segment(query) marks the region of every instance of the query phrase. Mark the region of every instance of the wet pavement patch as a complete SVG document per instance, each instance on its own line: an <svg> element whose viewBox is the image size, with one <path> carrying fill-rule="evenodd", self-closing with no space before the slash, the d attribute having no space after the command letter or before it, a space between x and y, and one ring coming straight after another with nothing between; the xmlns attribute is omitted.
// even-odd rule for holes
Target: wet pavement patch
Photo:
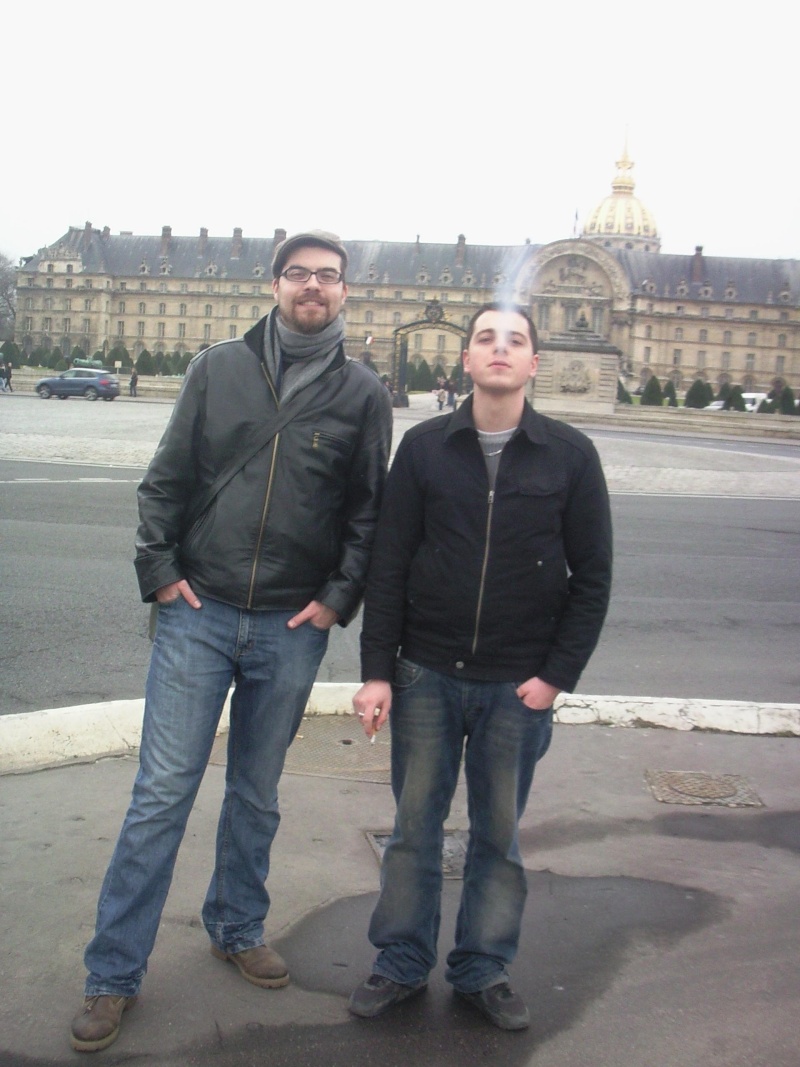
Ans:
<svg viewBox="0 0 800 1067"><path fill-rule="evenodd" d="M691 805L716 805L729 807L764 806L762 801L744 777L738 775L658 770L645 770L645 778L655 799L661 803Z"/></svg>

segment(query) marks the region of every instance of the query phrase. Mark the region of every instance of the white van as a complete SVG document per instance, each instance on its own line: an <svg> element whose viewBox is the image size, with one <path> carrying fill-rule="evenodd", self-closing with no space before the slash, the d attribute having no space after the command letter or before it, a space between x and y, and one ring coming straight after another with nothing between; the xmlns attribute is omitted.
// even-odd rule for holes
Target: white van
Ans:
<svg viewBox="0 0 800 1067"><path fill-rule="evenodd" d="M767 394L762 392L746 392L742 394L746 410L749 412L757 412L762 401L767 399Z"/></svg>

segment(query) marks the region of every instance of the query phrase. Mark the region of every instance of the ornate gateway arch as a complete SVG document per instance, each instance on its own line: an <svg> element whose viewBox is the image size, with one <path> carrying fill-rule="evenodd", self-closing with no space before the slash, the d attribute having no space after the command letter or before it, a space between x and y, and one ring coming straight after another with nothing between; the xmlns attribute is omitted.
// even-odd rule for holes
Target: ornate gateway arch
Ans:
<svg viewBox="0 0 800 1067"><path fill-rule="evenodd" d="M446 320L444 316L444 309L438 299L433 299L426 305L423 318L397 327L393 332L392 371L393 397L393 407L408 407L408 398L406 390L408 355L408 336L416 331L434 329L453 333L463 340L466 336L466 330Z"/></svg>

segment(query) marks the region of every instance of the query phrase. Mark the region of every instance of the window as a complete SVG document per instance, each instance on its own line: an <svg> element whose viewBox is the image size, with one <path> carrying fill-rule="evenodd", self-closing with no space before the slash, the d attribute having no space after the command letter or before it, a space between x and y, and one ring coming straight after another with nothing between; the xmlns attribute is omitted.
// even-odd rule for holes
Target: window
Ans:
<svg viewBox="0 0 800 1067"><path fill-rule="evenodd" d="M366 292L366 299L371 300L375 299L375 290L373 289L368 289Z"/></svg>
<svg viewBox="0 0 800 1067"><path fill-rule="evenodd" d="M721 359L721 365L723 370L730 370L730 365L731 357L730 352L723 352Z"/></svg>
<svg viewBox="0 0 800 1067"><path fill-rule="evenodd" d="M85 281L85 287L90 290L93 286L93 280L89 279Z"/></svg>
<svg viewBox="0 0 800 1067"><path fill-rule="evenodd" d="M231 293L234 295L238 295L240 291L240 286L237 284L233 284L231 287Z"/></svg>
<svg viewBox="0 0 800 1067"><path fill-rule="evenodd" d="M214 286L211 284L207 284L206 287L206 292L209 293L213 293L214 291Z"/></svg>
<svg viewBox="0 0 800 1067"><path fill-rule="evenodd" d="M138 305L138 312L141 316L142 315L146 314L146 306L144 302L140 302Z"/></svg>
<svg viewBox="0 0 800 1067"><path fill-rule="evenodd" d="M261 293L261 286L259 285L254 285L252 288L252 294L255 295L260 295Z"/></svg>
<svg viewBox="0 0 800 1067"><path fill-rule="evenodd" d="M725 308L725 318L728 319L732 319L733 317L733 308L729 307Z"/></svg>
<svg viewBox="0 0 800 1067"><path fill-rule="evenodd" d="M775 368L777 374L783 374L785 369L785 358L783 355L779 355L776 357Z"/></svg>
<svg viewBox="0 0 800 1067"><path fill-rule="evenodd" d="M445 292L440 293L440 298L441 302L447 302L449 298L449 293Z"/></svg>
<svg viewBox="0 0 800 1067"><path fill-rule="evenodd" d="M732 344L732 335L731 331L726 330L723 334L723 344L728 345Z"/></svg>
<svg viewBox="0 0 800 1067"><path fill-rule="evenodd" d="M417 298L419 302L425 302L426 300L426 296L424 292L422 291L418 291Z"/></svg>
<svg viewBox="0 0 800 1067"><path fill-rule="evenodd" d="M260 315L259 308L256 304L251 307L251 317L255 320L259 319Z"/></svg>
<svg viewBox="0 0 800 1067"><path fill-rule="evenodd" d="M186 323L178 323L178 337L182 339L186 336Z"/></svg>
<svg viewBox="0 0 800 1067"><path fill-rule="evenodd" d="M709 316L709 308L707 307L702 307L701 310L701 317L704 318L708 318Z"/></svg>
<svg viewBox="0 0 800 1067"><path fill-rule="evenodd" d="M746 371L751 372L755 370L755 353L748 353L745 358L745 367Z"/></svg>
<svg viewBox="0 0 800 1067"><path fill-rule="evenodd" d="M699 343L707 343L708 337L708 333L707 329L701 329L699 332Z"/></svg>
<svg viewBox="0 0 800 1067"><path fill-rule="evenodd" d="M65 288L70 289L73 287L73 280L68 278L65 282Z"/></svg>
<svg viewBox="0 0 800 1067"><path fill-rule="evenodd" d="M203 327L203 338L206 342L210 340L210 332L211 328L209 324L205 324Z"/></svg>
<svg viewBox="0 0 800 1067"><path fill-rule="evenodd" d="M25 310L33 310L33 299L29 297L25 301Z"/></svg>
<svg viewBox="0 0 800 1067"><path fill-rule="evenodd" d="M414 334L414 351L417 352L421 351L422 347L422 334L418 332Z"/></svg>
<svg viewBox="0 0 800 1067"><path fill-rule="evenodd" d="M750 320L757 320L758 318L758 311L753 309L751 309L748 316Z"/></svg>
<svg viewBox="0 0 800 1067"><path fill-rule="evenodd" d="M162 316L166 314L166 304L164 303L160 303L159 306L159 315L163 315Z"/></svg>
<svg viewBox="0 0 800 1067"><path fill-rule="evenodd" d="M707 354L705 350L700 350L697 354L697 369L704 369L706 365Z"/></svg>
<svg viewBox="0 0 800 1067"><path fill-rule="evenodd" d="M672 362L673 366L680 366L682 358L682 349L673 349L673 355Z"/></svg>
<svg viewBox="0 0 800 1067"><path fill-rule="evenodd" d="M179 305L179 313L181 317L186 316L187 312L187 306L184 302Z"/></svg>
<svg viewBox="0 0 800 1067"><path fill-rule="evenodd" d="M757 336L755 332L749 332L748 335L747 344L750 346L755 346L757 343L757 339L756 341Z"/></svg>
<svg viewBox="0 0 800 1067"><path fill-rule="evenodd" d="M472 294L469 292L465 292L463 295L463 302L471 305L472 299Z"/></svg>
<svg viewBox="0 0 800 1067"><path fill-rule="evenodd" d="M166 293L167 291L167 286L165 282L160 282L158 287L160 293Z"/></svg>
<svg viewBox="0 0 800 1067"><path fill-rule="evenodd" d="M68 335L71 331L71 319L67 317L63 319L63 332Z"/></svg>
<svg viewBox="0 0 800 1067"><path fill-rule="evenodd" d="M53 286L53 279L49 277L46 281L47 288L52 288Z"/></svg>
<svg viewBox="0 0 800 1067"><path fill-rule="evenodd" d="M398 326L401 322L401 316L400 312L393 312L393 325Z"/></svg>
<svg viewBox="0 0 800 1067"><path fill-rule="evenodd" d="M85 299L84 302L84 310L87 311L91 311L92 300L90 299Z"/></svg>
<svg viewBox="0 0 800 1067"><path fill-rule="evenodd" d="M365 324L373 324L373 311L369 310L365 312L365 319L364 317Z"/></svg>
<svg viewBox="0 0 800 1067"><path fill-rule="evenodd" d="M119 301L118 306L118 313L120 314L124 314L126 309L124 301Z"/></svg>
<svg viewBox="0 0 800 1067"><path fill-rule="evenodd" d="M83 319L83 334L90 334L90 319Z"/></svg>
<svg viewBox="0 0 800 1067"><path fill-rule="evenodd" d="M48 334L51 330L51 319L48 317L42 319L42 331Z"/></svg>
<svg viewBox="0 0 800 1067"><path fill-rule="evenodd" d="M47 266L47 273L53 273L54 269L54 265L52 263L48 263Z"/></svg>
<svg viewBox="0 0 800 1067"><path fill-rule="evenodd" d="M161 322L157 324L157 334L158 338L165 338L165 323Z"/></svg>
<svg viewBox="0 0 800 1067"><path fill-rule="evenodd" d="M683 329L679 327L675 329L675 341L683 341Z"/></svg>
<svg viewBox="0 0 800 1067"><path fill-rule="evenodd" d="M676 314L682 315L685 314L685 306L683 305L677 305L676 308Z"/></svg>
<svg viewBox="0 0 800 1067"><path fill-rule="evenodd" d="M643 361L645 364L649 364L651 360L651 346L644 346Z"/></svg>
<svg viewBox="0 0 800 1067"><path fill-rule="evenodd" d="M645 338L647 339L651 339L652 337L652 326L648 324L645 328Z"/></svg>
<svg viewBox="0 0 800 1067"><path fill-rule="evenodd" d="M471 317L468 315L463 315L461 321L462 328L466 330L468 329Z"/></svg>
<svg viewBox="0 0 800 1067"><path fill-rule="evenodd" d="M118 321L117 326L117 334L119 337L123 337L125 332L124 327L124 321Z"/></svg>
<svg viewBox="0 0 800 1067"><path fill-rule="evenodd" d="M446 344L446 335L439 334L437 337L437 353L444 353Z"/></svg>
<svg viewBox="0 0 800 1067"><path fill-rule="evenodd" d="M787 311L780 311L779 315L779 319L781 322L785 322L789 320L789 316Z"/></svg>
<svg viewBox="0 0 800 1067"><path fill-rule="evenodd" d="M64 302L64 310L66 311L70 311L71 309L71 299L65 297Z"/></svg>
<svg viewBox="0 0 800 1067"><path fill-rule="evenodd" d="M539 305L538 309L537 322L539 329L544 330L549 330L549 318L550 304L544 303Z"/></svg>
<svg viewBox="0 0 800 1067"><path fill-rule="evenodd" d="M238 317L239 309L239 305L231 305L230 310L230 317L234 318Z"/></svg>
<svg viewBox="0 0 800 1067"><path fill-rule="evenodd" d="M137 336L143 337L145 333L145 321L137 321Z"/></svg>
<svg viewBox="0 0 800 1067"><path fill-rule="evenodd" d="M141 291L145 291L147 290L147 286L146 282L140 282L139 285L139 290Z"/></svg>
<svg viewBox="0 0 800 1067"><path fill-rule="evenodd" d="M601 336L603 332L603 320L604 316L603 309L599 307L594 307L592 310L592 331Z"/></svg>
<svg viewBox="0 0 800 1067"><path fill-rule="evenodd" d="M66 267L66 273L68 274L72 274L73 272L73 265L69 263Z"/></svg>
<svg viewBox="0 0 800 1067"><path fill-rule="evenodd" d="M188 292L188 284L186 283L181 283L180 286L180 291L183 295L184 294Z"/></svg>
<svg viewBox="0 0 800 1067"><path fill-rule="evenodd" d="M212 305L210 304L206 304L205 307L205 317L211 317L212 315Z"/></svg>
<svg viewBox="0 0 800 1067"><path fill-rule="evenodd" d="M781 348L786 347L786 333L778 334L777 341L777 345Z"/></svg>
<svg viewBox="0 0 800 1067"><path fill-rule="evenodd" d="M395 291L394 294L394 299L397 300L401 300L403 299L403 295L402 291Z"/></svg>
<svg viewBox="0 0 800 1067"><path fill-rule="evenodd" d="M229 338L232 339L236 338L237 334L236 325L229 325Z"/></svg>
<svg viewBox="0 0 800 1067"><path fill-rule="evenodd" d="M119 285L120 291L126 291L127 289L127 284L125 281L121 281L120 286Z"/></svg>

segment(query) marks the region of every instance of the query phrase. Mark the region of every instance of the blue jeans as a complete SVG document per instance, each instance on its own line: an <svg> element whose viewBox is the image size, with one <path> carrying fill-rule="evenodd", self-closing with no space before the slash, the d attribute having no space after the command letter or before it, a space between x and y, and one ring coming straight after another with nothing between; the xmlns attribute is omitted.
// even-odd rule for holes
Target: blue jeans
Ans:
<svg viewBox="0 0 800 1067"><path fill-rule="evenodd" d="M263 944L263 924L270 902L266 887L271 845L280 820L277 788L287 749L299 726L329 635L307 623L292 631L286 625L293 612L246 612L203 596L203 607L195 611L182 599L160 607L147 685L139 768L130 805L100 893L95 936L86 948L86 996L105 994L131 996L138 993L154 943L181 839L210 755L224 702L232 682L236 683L231 701L225 793L217 833L216 864L203 908L203 921L214 945L233 953Z"/></svg>
<svg viewBox="0 0 800 1067"><path fill-rule="evenodd" d="M461 992L474 992L508 981L507 967L516 954L527 888L518 845L518 823L526 805L536 763L546 752L552 736L552 709L531 712L516 695L517 683L474 681L447 676L400 659L397 667L390 720L392 744L392 786L397 806L395 826L382 863L380 897L370 923L369 939L380 951L372 970L396 982L413 986L424 984L437 959L442 873L443 828L457 783L464 740L469 820L469 836L454 947L447 957L446 979Z"/></svg>

